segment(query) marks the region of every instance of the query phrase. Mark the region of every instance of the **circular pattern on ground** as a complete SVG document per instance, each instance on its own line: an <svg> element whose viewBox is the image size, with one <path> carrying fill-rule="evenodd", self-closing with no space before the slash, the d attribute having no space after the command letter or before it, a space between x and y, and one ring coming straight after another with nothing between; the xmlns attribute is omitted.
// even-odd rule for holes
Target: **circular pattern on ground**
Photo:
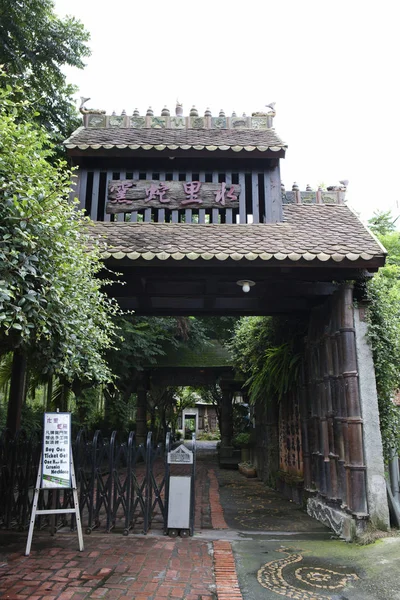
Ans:
<svg viewBox="0 0 400 600"><path fill-rule="evenodd" d="M330 590L342 588L346 585L348 578L345 574L323 568L315 567L302 567L295 570L295 577L300 581L314 587Z"/></svg>

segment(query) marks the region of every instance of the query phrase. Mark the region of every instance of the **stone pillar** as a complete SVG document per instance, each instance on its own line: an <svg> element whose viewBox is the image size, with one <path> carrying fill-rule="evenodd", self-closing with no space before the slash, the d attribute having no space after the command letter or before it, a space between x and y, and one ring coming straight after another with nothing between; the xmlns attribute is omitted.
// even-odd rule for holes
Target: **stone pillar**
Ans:
<svg viewBox="0 0 400 600"><path fill-rule="evenodd" d="M368 510L372 523L382 529L387 529L390 523L386 489L382 443L379 422L379 413L372 351L367 336L367 324L365 318L366 308L361 304L355 311L354 319L355 323L357 359L358 365L360 401L364 425L364 457L366 468L366 479Z"/></svg>
<svg viewBox="0 0 400 600"><path fill-rule="evenodd" d="M138 387L137 392L136 424L136 445L143 444L146 442L147 429L146 417L147 413L147 393L146 389L143 385Z"/></svg>
<svg viewBox="0 0 400 600"><path fill-rule="evenodd" d="M220 456L232 456L233 448L232 449L233 426L232 390L227 386L221 386L222 390L221 415L221 449Z"/></svg>

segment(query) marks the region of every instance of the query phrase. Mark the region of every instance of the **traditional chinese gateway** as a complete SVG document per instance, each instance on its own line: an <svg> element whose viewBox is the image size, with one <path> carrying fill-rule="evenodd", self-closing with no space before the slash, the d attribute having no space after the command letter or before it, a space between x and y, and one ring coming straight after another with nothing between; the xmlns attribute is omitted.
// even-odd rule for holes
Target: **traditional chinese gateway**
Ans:
<svg viewBox="0 0 400 600"><path fill-rule="evenodd" d="M288 149L273 129L274 106L266 113L227 117L222 111L215 118L208 109L202 117L194 107L186 117L179 104L173 117L166 108L156 117L150 108L145 115L107 115L84 109L84 124L64 143L74 164L79 166L76 191L81 205L95 222L92 234L102 242L102 256L108 267L122 274L127 284L110 290L123 308L145 315L253 315L304 314L309 321L309 331L304 343L307 360L300 388L256 423L259 443L253 457L261 476L268 481L277 473L278 487L294 499L306 499L308 512L346 537L370 520L381 525L389 522L372 355L366 340L365 306L360 292L354 302L357 283L384 265L385 251L345 203L345 186L341 185L330 190L285 191L280 176L280 162ZM230 459L232 430L232 381L223 381L222 430L221 456ZM138 391L137 437L145 435L145 384Z"/></svg>

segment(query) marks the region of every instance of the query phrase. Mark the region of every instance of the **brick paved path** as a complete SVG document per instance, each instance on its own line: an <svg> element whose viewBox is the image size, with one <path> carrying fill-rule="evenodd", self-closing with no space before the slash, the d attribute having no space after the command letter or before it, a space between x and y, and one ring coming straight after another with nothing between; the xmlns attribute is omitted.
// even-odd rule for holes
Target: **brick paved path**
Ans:
<svg viewBox="0 0 400 600"><path fill-rule="evenodd" d="M159 518L154 518L152 532L149 536L137 535L122 536L118 533L105 534L100 530L84 536L85 550L79 553L76 534L61 531L53 538L48 532L35 530L30 557L25 557L26 534L7 533L0 536L0 598L6 600L85 600L91 598L149 600L179 599L192 600L241 599L230 542L208 542L196 538L172 539L161 535L161 522ZM219 496L215 457L202 456L200 451L196 476L196 497L195 530L227 529Z"/></svg>
<svg viewBox="0 0 400 600"><path fill-rule="evenodd" d="M33 549L29 557L22 556L27 538L20 536L6 548L0 548L0 597L6 600L84 600L88 598L151 600L165 599L212 600L215 580L213 570L212 544L201 540L143 536L95 535L85 536L85 551L77 551L76 535L60 534L54 538L43 532L34 536Z"/></svg>
<svg viewBox="0 0 400 600"><path fill-rule="evenodd" d="M237 471L219 470L214 456L199 453L196 482L195 536L191 538L170 538L162 536L161 519L154 519L150 534L146 536L136 533L123 537L121 528L107 535L101 528L84 537L85 550L79 553L77 535L65 529L52 538L48 531L35 530L30 557L24 557L27 533L0 532L0 600L82 600L93 599L116 600L275 600L282 597L315 600L346 598L353 600L399 600L396 561L400 555L400 544L379 545L371 556L373 549L362 552L359 547L332 541L329 532L294 505L263 485L261 481L244 479ZM398 549L393 558L393 548ZM295 546L288 545L289 539Z"/></svg>

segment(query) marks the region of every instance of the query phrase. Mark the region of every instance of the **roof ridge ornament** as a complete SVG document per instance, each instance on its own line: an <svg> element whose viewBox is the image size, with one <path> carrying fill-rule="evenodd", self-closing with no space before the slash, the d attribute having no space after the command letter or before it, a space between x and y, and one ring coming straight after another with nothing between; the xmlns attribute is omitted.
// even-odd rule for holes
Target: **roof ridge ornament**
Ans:
<svg viewBox="0 0 400 600"><path fill-rule="evenodd" d="M177 98L175 112L176 116L181 117L183 116L183 104L179 102L179 101Z"/></svg>
<svg viewBox="0 0 400 600"><path fill-rule="evenodd" d="M273 125L273 119L276 115L276 111L275 108L276 102L272 102L264 106L270 109L268 112L258 111L259 112L254 112L252 113L252 117L266 117L267 119L267 127L272 129Z"/></svg>
<svg viewBox="0 0 400 600"><path fill-rule="evenodd" d="M85 103L91 99L90 97L82 97L81 95L81 103L79 107L79 111L84 115L87 114L105 114L106 112L105 110L89 108L84 107Z"/></svg>

